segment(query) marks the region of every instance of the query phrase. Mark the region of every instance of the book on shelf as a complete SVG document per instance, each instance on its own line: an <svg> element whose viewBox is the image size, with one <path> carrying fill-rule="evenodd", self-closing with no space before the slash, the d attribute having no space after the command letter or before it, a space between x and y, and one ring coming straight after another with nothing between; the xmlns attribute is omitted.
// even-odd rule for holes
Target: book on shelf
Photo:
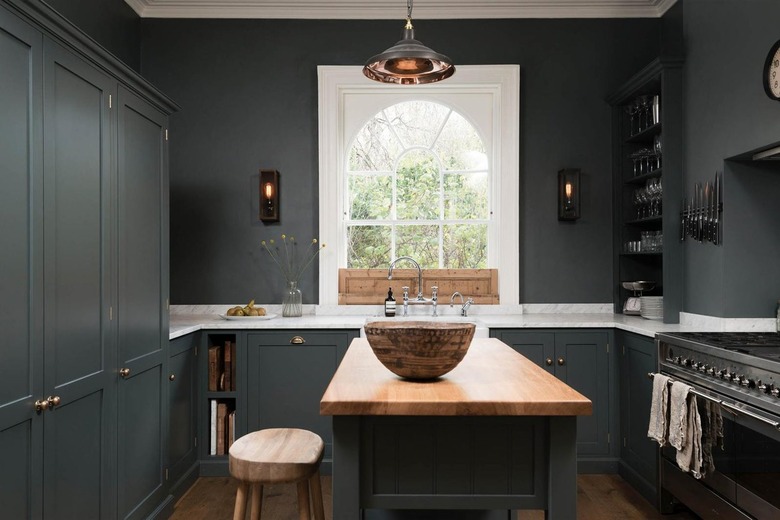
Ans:
<svg viewBox="0 0 780 520"><path fill-rule="evenodd" d="M220 346L211 346L208 350L208 391L215 391L219 390L220 378L223 370L222 347Z"/></svg>
<svg viewBox="0 0 780 520"><path fill-rule="evenodd" d="M227 408L227 404L223 402L219 402L217 405L216 428L216 455L224 455L226 452L226 428Z"/></svg>
<svg viewBox="0 0 780 520"><path fill-rule="evenodd" d="M220 390L230 391L234 390L232 375L233 373L233 351L231 347L232 342L230 340L226 340L224 344L223 357L224 355L224 365L223 369L224 375L224 380L222 388Z"/></svg>
<svg viewBox="0 0 780 520"><path fill-rule="evenodd" d="M235 410L232 410L228 415L227 422L228 420L227 448L229 449L232 445L235 440Z"/></svg>
<svg viewBox="0 0 780 520"><path fill-rule="evenodd" d="M213 399L209 401L210 409L210 437L209 435L210 442L209 451L210 455L216 455L217 451L217 436L216 432L217 424L217 400Z"/></svg>
<svg viewBox="0 0 780 520"><path fill-rule="evenodd" d="M232 362L231 369L231 383L230 390L235 392L236 388L236 342L231 340L230 346L231 358Z"/></svg>

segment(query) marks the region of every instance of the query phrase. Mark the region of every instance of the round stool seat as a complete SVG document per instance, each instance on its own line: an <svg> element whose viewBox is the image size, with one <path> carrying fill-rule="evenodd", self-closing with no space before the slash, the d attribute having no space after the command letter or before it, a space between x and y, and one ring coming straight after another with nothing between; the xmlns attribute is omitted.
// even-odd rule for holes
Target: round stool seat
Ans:
<svg viewBox="0 0 780 520"><path fill-rule="evenodd" d="M308 478L317 470L323 455L324 443L320 436L310 431L292 428L272 428L253 432L245 435L236 440L229 449L229 470L231 475L238 480L246 482L267 484L297 482Z"/></svg>

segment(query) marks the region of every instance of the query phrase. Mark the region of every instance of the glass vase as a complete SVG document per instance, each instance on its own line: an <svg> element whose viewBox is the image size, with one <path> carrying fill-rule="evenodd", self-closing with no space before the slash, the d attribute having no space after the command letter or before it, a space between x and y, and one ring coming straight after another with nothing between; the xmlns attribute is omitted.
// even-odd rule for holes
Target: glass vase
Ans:
<svg viewBox="0 0 780 520"><path fill-rule="evenodd" d="M282 315L285 317L298 317L302 316L302 295L300 289L297 288L298 282L296 281L288 281L286 289L283 296L282 309Z"/></svg>

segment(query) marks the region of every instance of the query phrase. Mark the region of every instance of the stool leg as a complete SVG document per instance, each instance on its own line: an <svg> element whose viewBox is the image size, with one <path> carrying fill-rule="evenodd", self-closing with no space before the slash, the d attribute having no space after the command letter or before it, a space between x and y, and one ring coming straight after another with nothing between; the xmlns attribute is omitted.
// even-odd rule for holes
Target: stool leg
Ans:
<svg viewBox="0 0 780 520"><path fill-rule="evenodd" d="M310 520L309 496L308 485L307 480L302 480L297 483L298 500L299 516L300 520Z"/></svg>
<svg viewBox="0 0 780 520"><path fill-rule="evenodd" d="M252 494L251 498L250 519L252 520L260 520L261 515L262 505L263 486L256 483L252 485Z"/></svg>
<svg viewBox="0 0 780 520"><path fill-rule="evenodd" d="M313 507L313 512L315 520L325 520L320 477L319 469L310 477L309 483L310 485L310 490Z"/></svg>
<svg viewBox="0 0 780 520"><path fill-rule="evenodd" d="M247 501L248 496L247 495L249 486L247 482L240 481L237 489L233 520L245 520Z"/></svg>

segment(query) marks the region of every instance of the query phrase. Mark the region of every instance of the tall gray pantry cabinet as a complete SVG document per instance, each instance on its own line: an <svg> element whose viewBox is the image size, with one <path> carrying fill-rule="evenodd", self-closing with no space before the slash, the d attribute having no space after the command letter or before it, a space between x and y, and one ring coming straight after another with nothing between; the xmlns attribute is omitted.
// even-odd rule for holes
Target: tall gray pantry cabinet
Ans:
<svg viewBox="0 0 780 520"><path fill-rule="evenodd" d="M39 1L5 0L0 3L0 164L3 186L0 190L0 329L5 340L0 349L0 501L5 518L145 518L164 501L167 488L165 480L168 386L167 119L175 105Z"/></svg>

